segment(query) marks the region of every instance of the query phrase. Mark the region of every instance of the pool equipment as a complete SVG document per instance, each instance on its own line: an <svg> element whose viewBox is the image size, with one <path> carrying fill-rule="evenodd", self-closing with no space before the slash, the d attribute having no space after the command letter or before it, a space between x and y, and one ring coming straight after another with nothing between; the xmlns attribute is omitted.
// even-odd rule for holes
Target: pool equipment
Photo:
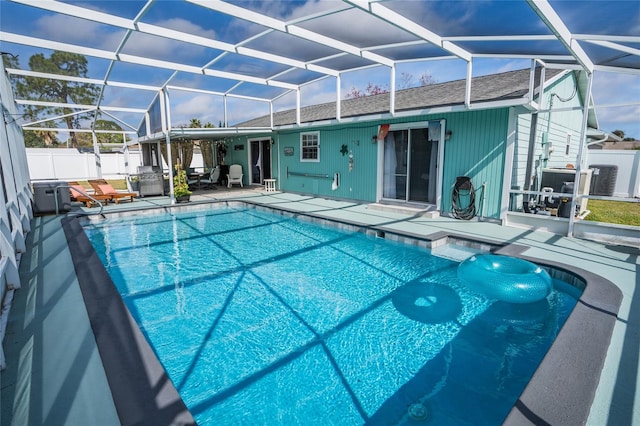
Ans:
<svg viewBox="0 0 640 426"><path fill-rule="evenodd" d="M457 274L460 281L469 288L488 297L509 303L532 303L546 298L552 290L552 280L548 273L538 265L522 259L506 256L490 254L475 255L464 261L458 267Z"/></svg>

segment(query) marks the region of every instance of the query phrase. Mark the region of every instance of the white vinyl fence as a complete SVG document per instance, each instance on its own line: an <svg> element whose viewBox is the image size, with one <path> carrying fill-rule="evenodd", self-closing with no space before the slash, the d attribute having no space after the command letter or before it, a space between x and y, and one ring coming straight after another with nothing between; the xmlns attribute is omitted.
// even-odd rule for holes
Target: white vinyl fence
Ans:
<svg viewBox="0 0 640 426"><path fill-rule="evenodd" d="M96 162L98 158L92 153L82 153L75 149L57 148L26 148L30 176L32 180L46 180L50 179L61 180L84 180L98 177ZM99 156L103 178L110 179L124 178L127 173L126 161L128 156L121 153L103 153ZM142 164L140 152L130 151L128 155L129 173L136 174L138 166ZM202 155L194 152L191 166L196 168L203 167ZM163 168L168 169L165 163Z"/></svg>
<svg viewBox="0 0 640 426"><path fill-rule="evenodd" d="M608 165L617 166L617 174L613 196L628 198L640 197L640 150L588 150L587 166L596 165Z"/></svg>

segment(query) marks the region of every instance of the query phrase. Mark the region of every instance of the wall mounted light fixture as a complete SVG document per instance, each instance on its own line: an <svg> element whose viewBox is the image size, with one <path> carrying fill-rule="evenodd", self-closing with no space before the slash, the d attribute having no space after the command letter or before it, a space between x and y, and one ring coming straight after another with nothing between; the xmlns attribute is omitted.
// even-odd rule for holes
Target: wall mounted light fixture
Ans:
<svg viewBox="0 0 640 426"><path fill-rule="evenodd" d="M445 133L445 140L449 140L450 139L452 135L452 131L451 130L447 130Z"/></svg>

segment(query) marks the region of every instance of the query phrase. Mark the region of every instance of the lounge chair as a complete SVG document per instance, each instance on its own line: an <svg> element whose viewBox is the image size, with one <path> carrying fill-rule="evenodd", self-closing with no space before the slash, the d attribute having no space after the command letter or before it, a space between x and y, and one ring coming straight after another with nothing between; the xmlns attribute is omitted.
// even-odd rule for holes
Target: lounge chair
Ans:
<svg viewBox="0 0 640 426"><path fill-rule="evenodd" d="M70 194L71 199L75 201L81 202L85 204L87 208L91 207L93 203L100 202L108 205L108 201L112 198L108 195L98 194L89 194L87 189L82 186L79 182L73 181L68 182Z"/></svg>
<svg viewBox="0 0 640 426"><path fill-rule="evenodd" d="M113 186L103 179L94 179L88 181L90 185L94 188L96 194L106 195L110 197L110 201L111 200L118 204L120 200L129 198L132 203L134 198L137 194L136 193L124 192L119 192L114 189Z"/></svg>
<svg viewBox="0 0 640 426"><path fill-rule="evenodd" d="M228 181L227 185L230 189L232 184L239 184L243 188L243 183L242 181L243 177L242 166L238 164L234 164L229 167Z"/></svg>

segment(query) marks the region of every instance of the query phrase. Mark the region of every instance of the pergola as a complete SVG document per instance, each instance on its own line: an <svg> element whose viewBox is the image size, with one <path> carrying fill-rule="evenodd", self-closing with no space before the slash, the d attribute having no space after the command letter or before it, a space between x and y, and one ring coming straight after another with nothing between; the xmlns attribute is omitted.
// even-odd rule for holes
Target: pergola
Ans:
<svg viewBox="0 0 640 426"><path fill-rule="evenodd" d="M95 104L15 98L18 104L67 109L70 113L22 123L23 130L53 130L83 132L97 133L114 131L95 130L95 120L106 119L120 124L124 134L138 139L142 125L145 140L171 140L171 136L212 137L258 132L272 129L236 129L232 123L240 106L250 102L255 116L269 114L284 106L295 106L300 125L300 107L311 102L318 87L331 87L332 101L336 102L337 120L341 120L340 101L345 95L345 81L357 71L385 72L390 93L389 116L395 115L395 93L403 68L423 61L434 67L446 62L462 67L466 82L465 106L471 109L471 78L484 60L524 60L535 66L583 71L587 75L585 93L590 93L595 75L612 72L640 75L640 36L637 31L640 18L640 3L625 1L522 0L489 2L463 1L415 1L393 0L264 1L175 0L65 2L53 0L2 0L1 51L31 53L62 51L83 55L90 59L91 76L79 77L11 68L6 71L14 78L27 77L64 80L95 85L101 93ZM187 129L172 122L172 101L183 96L207 96L218 99L222 118L218 128ZM67 115L93 114L79 129L65 129L61 124ZM586 101L581 140L586 141L587 117L594 105ZM151 109L160 108L156 128L149 127ZM530 100L534 115L545 108ZM627 106L633 104L614 103L598 107Z"/></svg>

